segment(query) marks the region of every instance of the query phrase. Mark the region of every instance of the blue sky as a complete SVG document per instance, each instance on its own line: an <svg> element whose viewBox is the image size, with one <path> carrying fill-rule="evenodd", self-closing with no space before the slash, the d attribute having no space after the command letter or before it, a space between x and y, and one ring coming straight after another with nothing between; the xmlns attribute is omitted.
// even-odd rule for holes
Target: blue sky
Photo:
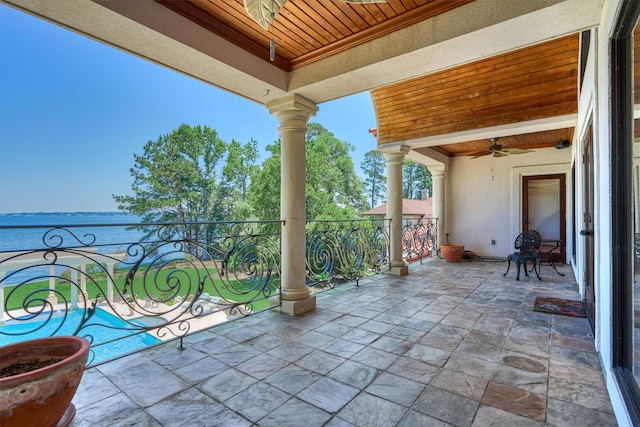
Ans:
<svg viewBox="0 0 640 427"><path fill-rule="evenodd" d="M130 194L132 180L129 170L133 165L133 153L142 154L144 144L174 130L181 124L211 126L227 143L234 139L243 143L255 138L261 150L261 162L266 157L264 147L278 139L277 120L262 106L132 56L0 4L0 212L117 211L111 194ZM358 148L352 153L356 172L360 174L364 153L375 148L375 141L367 129L377 126L369 92L319 105L319 113L311 120L321 124L342 140L348 141Z"/></svg>

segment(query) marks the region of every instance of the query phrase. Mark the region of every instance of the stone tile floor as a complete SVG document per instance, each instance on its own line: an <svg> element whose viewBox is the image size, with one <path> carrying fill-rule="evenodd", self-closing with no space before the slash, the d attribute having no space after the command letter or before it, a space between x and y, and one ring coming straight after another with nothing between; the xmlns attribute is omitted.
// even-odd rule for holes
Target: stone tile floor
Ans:
<svg viewBox="0 0 640 427"><path fill-rule="evenodd" d="M422 264L412 263L409 276L399 277L381 274L361 281L359 288L352 283L318 295L315 312L295 318L273 311L262 313L186 337L186 350L178 350L174 341L87 370L74 400L78 412L71 426L323 426L336 427L359 426L616 426L588 319L532 312L536 295L580 299L570 267L559 267L567 276L561 277L548 266L542 266L542 282L531 276L515 282L515 271L504 277L505 262L464 262L451 264L435 258Z"/></svg>

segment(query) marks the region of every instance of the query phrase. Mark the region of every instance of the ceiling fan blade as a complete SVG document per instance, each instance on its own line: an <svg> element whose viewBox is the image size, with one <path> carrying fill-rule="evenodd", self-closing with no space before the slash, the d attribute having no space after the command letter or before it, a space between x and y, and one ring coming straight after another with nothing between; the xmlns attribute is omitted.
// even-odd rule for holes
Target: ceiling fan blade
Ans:
<svg viewBox="0 0 640 427"><path fill-rule="evenodd" d="M470 153L471 159L475 159L481 157L492 154L491 152L487 151L481 151L483 152Z"/></svg>
<svg viewBox="0 0 640 427"><path fill-rule="evenodd" d="M497 150L493 150L492 152L494 157L504 157L509 155L509 152Z"/></svg>
<svg viewBox="0 0 640 427"><path fill-rule="evenodd" d="M523 149L517 148L507 148L502 150L502 151L507 153L510 154L523 154L531 152L534 152L534 150Z"/></svg>
<svg viewBox="0 0 640 427"><path fill-rule="evenodd" d="M244 0L245 9L250 17L264 29L268 29L270 24L274 17L288 0Z"/></svg>

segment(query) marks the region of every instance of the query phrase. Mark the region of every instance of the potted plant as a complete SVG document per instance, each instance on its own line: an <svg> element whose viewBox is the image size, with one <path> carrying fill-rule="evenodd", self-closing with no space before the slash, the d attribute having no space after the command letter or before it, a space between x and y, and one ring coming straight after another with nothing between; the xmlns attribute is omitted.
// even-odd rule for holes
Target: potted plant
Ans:
<svg viewBox="0 0 640 427"><path fill-rule="evenodd" d="M83 375L90 347L89 341L81 337L71 336L67 337L50 337L25 341L0 347L0 427L27 427L31 426L48 427L67 426L75 415L75 407L71 402Z"/></svg>
<svg viewBox="0 0 640 427"><path fill-rule="evenodd" d="M462 258L464 254L464 245L448 244L440 245L441 254L444 259L449 262L459 262Z"/></svg>

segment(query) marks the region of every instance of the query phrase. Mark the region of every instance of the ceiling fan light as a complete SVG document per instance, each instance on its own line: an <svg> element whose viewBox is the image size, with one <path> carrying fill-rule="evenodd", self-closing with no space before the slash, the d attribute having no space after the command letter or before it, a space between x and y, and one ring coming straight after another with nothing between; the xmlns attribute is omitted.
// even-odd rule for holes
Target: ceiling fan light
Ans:
<svg viewBox="0 0 640 427"><path fill-rule="evenodd" d="M250 17L257 23L266 30L268 30L270 25L274 18L287 1L288 0L244 0L245 9Z"/></svg>
<svg viewBox="0 0 640 427"><path fill-rule="evenodd" d="M555 148L558 149L563 149L569 147L570 143L569 140L565 139L560 141L559 141L555 144Z"/></svg>

